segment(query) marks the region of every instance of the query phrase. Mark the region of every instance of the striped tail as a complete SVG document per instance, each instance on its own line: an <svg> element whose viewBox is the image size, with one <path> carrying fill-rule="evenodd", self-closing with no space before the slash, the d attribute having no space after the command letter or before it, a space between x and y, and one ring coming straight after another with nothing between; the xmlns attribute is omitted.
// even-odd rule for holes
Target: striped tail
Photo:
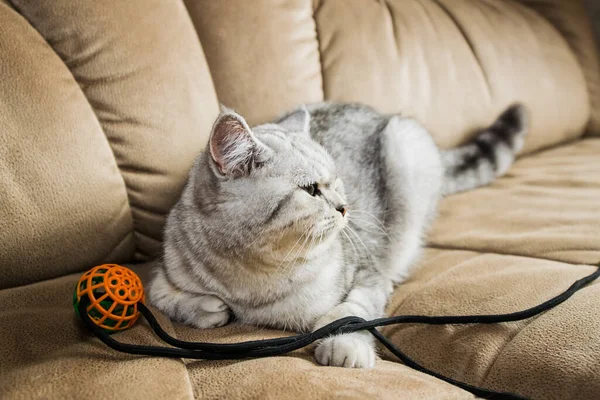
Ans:
<svg viewBox="0 0 600 400"><path fill-rule="evenodd" d="M514 104L501 114L491 126L479 132L473 140L462 146L442 152L442 158L445 169L444 194L450 194L464 191L488 184L506 172L513 163L518 152L522 149L528 129L529 120L528 111L524 105Z"/></svg>

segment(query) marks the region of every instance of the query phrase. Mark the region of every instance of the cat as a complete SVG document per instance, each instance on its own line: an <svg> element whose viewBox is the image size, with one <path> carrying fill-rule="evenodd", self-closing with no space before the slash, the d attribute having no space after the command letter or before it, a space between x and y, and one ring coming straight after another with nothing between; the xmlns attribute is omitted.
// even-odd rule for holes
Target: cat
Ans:
<svg viewBox="0 0 600 400"><path fill-rule="evenodd" d="M424 236L436 213L436 206L442 196L486 185L506 172L523 146L528 124L528 110L521 104L511 105L491 126L480 131L471 142L451 150L440 150L424 127L415 120L397 115L382 115L366 105L321 103L301 107L270 123L250 128L244 118L232 110L224 108L214 123L206 149L195 160L181 197L168 215L165 228L163 260L155 269L148 291L150 303L173 319L198 328L219 327L229 322L232 316L242 323L304 332L314 330L336 319L353 315L368 320L384 316L385 307L395 285L406 279L420 254ZM313 351L318 364L344 367L367 368L375 366L376 352L371 335L365 332L333 336L320 340Z"/></svg>

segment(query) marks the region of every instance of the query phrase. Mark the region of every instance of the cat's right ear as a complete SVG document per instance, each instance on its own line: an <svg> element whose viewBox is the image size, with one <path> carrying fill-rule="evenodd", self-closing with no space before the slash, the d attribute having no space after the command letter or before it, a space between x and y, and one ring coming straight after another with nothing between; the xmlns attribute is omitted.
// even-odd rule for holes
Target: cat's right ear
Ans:
<svg viewBox="0 0 600 400"><path fill-rule="evenodd" d="M213 125L209 141L209 148L211 157L218 172L222 175L236 178L249 175L252 169L257 165L262 154L266 150L262 144L256 138L243 117L232 110L222 107L222 111Z"/></svg>
<svg viewBox="0 0 600 400"><path fill-rule="evenodd" d="M308 134L310 129L310 114L305 105L304 105L282 118L278 123L281 126L285 129L290 132L300 133L304 133Z"/></svg>

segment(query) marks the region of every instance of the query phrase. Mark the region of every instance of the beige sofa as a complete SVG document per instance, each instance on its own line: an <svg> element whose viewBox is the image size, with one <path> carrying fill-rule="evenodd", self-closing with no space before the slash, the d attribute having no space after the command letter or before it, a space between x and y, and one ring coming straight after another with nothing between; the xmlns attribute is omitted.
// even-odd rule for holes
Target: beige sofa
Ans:
<svg viewBox="0 0 600 400"><path fill-rule="evenodd" d="M243 113L252 124L266 121L295 105L325 100L365 102L382 111L415 115L431 130L440 146L449 147L465 141L476 128L489 123L510 101L522 101L532 109L532 127L522 157L506 176L486 188L445 198L420 267L407 283L397 288L388 313L438 315L511 312L533 306L566 289L575 280L590 273L600 260L600 69L591 31L579 1L568 0L187 0L52 0L0 0L0 377L0 399L372 398L473 398L469 393L397 363L386 351L371 371L316 366L308 350L269 359L213 362L129 356L112 351L87 333L75 318L71 301L75 282L84 270L106 261L132 265L144 275L161 248L161 231L167 211L177 198L193 159L203 147L220 102ZM520 322L481 326L399 326L382 331L413 359L438 372L471 384L541 399L591 399L600 397L600 284L591 284L562 305L538 317ZM158 315L165 329L182 339L227 342L280 336L281 332L234 325L212 330L199 330L175 324ZM146 325L140 324L116 338L130 343L159 344Z"/></svg>

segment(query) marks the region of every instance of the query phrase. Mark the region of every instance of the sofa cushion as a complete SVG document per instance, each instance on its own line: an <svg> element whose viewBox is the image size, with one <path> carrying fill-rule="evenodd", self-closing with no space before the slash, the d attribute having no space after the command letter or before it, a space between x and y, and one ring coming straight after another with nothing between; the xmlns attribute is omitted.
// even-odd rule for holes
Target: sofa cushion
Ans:
<svg viewBox="0 0 600 400"><path fill-rule="evenodd" d="M253 0L250 7L245 0L184 0L205 51L220 102L244 115L251 125L272 120L281 113L302 103L323 101L322 80L315 23L312 17L312 5L310 0Z"/></svg>
<svg viewBox="0 0 600 400"><path fill-rule="evenodd" d="M527 6L513 1L378 1L358 0L342 6L337 1L299 0L257 1L251 8L243 7L244 0L186 0L187 5L205 49L219 98L245 115L252 123L265 122L299 103L321 100L321 89L325 100L366 103L383 112L398 112L415 116L429 128L440 145L447 147L464 142L475 130L491 123L508 103L519 100L527 104L532 110L532 131L524 150L528 152L582 136L590 118L590 98L582 68L565 38L546 18Z"/></svg>
<svg viewBox="0 0 600 400"><path fill-rule="evenodd" d="M186 361L196 399L330 399L334 398L353 399L429 399L433 398L456 399L473 399L471 394L435 378L414 370L395 361L377 360L375 368L366 370L331 367L324 367L316 364L309 350L300 350L290 355L278 357L238 361ZM176 330L179 338L196 341L203 340L225 342L236 342L257 339L279 337L284 333L233 325L208 331L203 331L177 325Z"/></svg>
<svg viewBox="0 0 600 400"><path fill-rule="evenodd" d="M72 294L80 273L60 278L0 291L0 335L4 342L0 349L0 399L94 398L197 398L284 399L341 397L346 398L433 398L464 399L473 398L469 393L404 366L385 352L372 371L317 366L312 360L309 350L303 349L287 356L241 361L200 361L131 356L113 351L89 335L75 318L72 302ZM592 284L553 310L533 319L509 324L460 326L417 326L387 327L382 331L412 358L433 370L470 383L496 389L513 391L535 398L593 398L599 389L600 350L596 339L600 324L596 310L600 295L600 285ZM456 315L470 313L492 313L516 311L539 303L563 290L577 279L591 272L594 268L531 258L446 250L428 250L420 267L408 282L397 289L388 311L392 314ZM155 311L160 323L169 333L182 339L225 343L277 337L288 333L233 324L218 329L200 330L172 323ZM150 345L163 345L142 322L130 330L114 335L120 342ZM135 267L145 279L151 265L147 264Z"/></svg>
<svg viewBox="0 0 600 400"><path fill-rule="evenodd" d="M449 399L472 399L472 395L460 389L391 361L379 361L375 369L368 371L321 367L315 364L307 350L300 350L293 355L273 358L241 361L205 361L172 359L134 356L116 352L90 336L76 319L72 303L73 292L80 273L16 288L0 290L0 337L4 340L0 350L0 399L7 400L104 398L149 399L214 399L225 398L248 399L323 399L337 397L362 399L366 397L394 399L400 394L409 398L429 398L440 396ZM175 333L172 323L155 311L160 324L171 334L183 339L227 342L278 337L286 333L234 325L212 330L199 330L178 325ZM113 335L118 341L148 345L163 345L145 324L139 322L132 329ZM149 264L133 267L147 273Z"/></svg>
<svg viewBox="0 0 600 400"><path fill-rule="evenodd" d="M81 193L87 204L86 214L114 221L119 217L121 229L114 232L98 222L82 231L69 231L63 214L43 223L29 217L30 223L45 233L75 237L82 232L88 245L99 246L98 241L88 238L98 228L107 239L102 252L84 261L112 261L111 252L118 249L125 237L128 254L132 253L132 238L135 245L135 256L140 259L158 255L165 215L178 197L192 162L205 144L218 109L215 93L202 50L185 7L181 1L144 0L126 1L60 0L49 2L10 0L22 17L12 11L12 18L30 29L26 37L7 29L1 40L20 44L12 58L14 80L32 86L39 80L53 82L34 90L2 91L0 96L16 110L22 99L38 102L33 109L39 121L77 119L85 108L83 116L92 122L81 122L87 131L95 129L95 135L106 143L98 150L103 159L95 155L97 144L87 144L85 159L91 159L90 165L67 164L76 148L42 154L32 147L32 159L49 158L49 162L61 164L61 170L43 170L43 163L37 163L42 187L62 186L69 181L64 175L72 175L71 185L93 186L97 192ZM23 134L42 131L54 141L65 132L78 132L82 128L64 123L47 124L47 130L33 130L24 123L10 127L21 144L25 144ZM71 190L60 193L66 198L53 202L34 199L32 207L80 208ZM114 197L117 190L113 179L106 180L114 171L115 162L119 169L119 204L104 205L102 193L106 190L109 197ZM108 174L105 167L97 171L92 164L97 160L114 168ZM79 259L67 257L66 264L85 268ZM72 212L71 218L84 221L90 217ZM105 161L107 148L112 151L110 162ZM122 205L125 198L129 204L129 211ZM2 52L2 65L8 56ZM64 86L70 92L60 94ZM130 226L124 233L124 221ZM123 182L127 191L123 198Z"/></svg>
<svg viewBox="0 0 600 400"><path fill-rule="evenodd" d="M342 8L335 2L319 1L315 13L321 53L325 97L329 100L366 102L385 112L399 112L413 116L426 125L441 146L448 147L464 142L474 130L489 125L508 103L518 100L527 104L532 112L532 128L523 151L528 152L577 137L582 135L590 116L590 107L586 84L580 67L563 37L549 22L532 10L518 3L505 1L423 1L409 2L388 0L379 2L359 1Z"/></svg>
<svg viewBox="0 0 600 400"><path fill-rule="evenodd" d="M600 44L595 42L591 24L582 0L573 0L569 1L559 0L516 0L526 5L545 18L560 32L568 43L579 62L586 78L591 106L591 117L587 132L591 135L600 136L600 61L598 51ZM597 0L588 0L590 3Z"/></svg>
<svg viewBox="0 0 600 400"><path fill-rule="evenodd" d="M125 186L112 152L94 112L68 68L40 34L27 21L4 2L0 2L0 180L2 187L0 191L0 289L41 280L82 269L86 266L104 260L122 262L130 259L134 251L132 219Z"/></svg>
<svg viewBox="0 0 600 400"><path fill-rule="evenodd" d="M383 333L412 358L426 367L457 380L499 391L510 391L530 398L549 399L596 399L600 389L600 354L598 306L600 302L600 281L595 281L575 294L567 301L536 317L518 322L484 325L454 325L432 326L417 325L391 326L383 329ZM461 315L511 313L535 306L564 291L575 281L595 271L596 267L526 257L455 250L430 250L409 281L397 288L387 311L393 315Z"/></svg>
<svg viewBox="0 0 600 400"><path fill-rule="evenodd" d="M118 398L146 400L151 399L190 399L192 392L186 369L181 360L131 356L113 351L97 340L93 340L76 319L72 302L75 285L81 275L76 274L20 287L0 290L0 337L2 341L0 348L0 398L4 400L63 399L99 399ZM150 334L148 328L139 323L135 328L118 334L118 340L138 344L159 345L160 341ZM170 322L157 313L160 323L168 332L173 333Z"/></svg>
<svg viewBox="0 0 600 400"><path fill-rule="evenodd" d="M506 175L489 186L449 197L442 202L439 217L429 237L430 247L448 249L461 249L542 258L570 263L594 264L600 261L600 160L600 140L591 138L519 160Z"/></svg>
<svg viewBox="0 0 600 400"><path fill-rule="evenodd" d="M242 361L222 361L180 360L131 356L112 351L87 333L76 320L71 302L75 283L81 275L75 275L0 291L0 335L5 340L0 349L0 399L95 398L254 398L377 398L394 399L400 396L418 399L437 398L460 399L473 398L469 393L402 365L384 351L373 370L358 370L317 366L307 348L286 356ZM412 358L435 371L469 383L503 391L511 391L535 398L593 398L600 388L600 352L596 333L600 328L596 307L600 299L600 286L596 283L583 289L566 302L538 317L520 322L490 325L446 326L427 326L415 325L383 328L383 332ZM388 309L389 314L457 315L513 312L538 304L562 291L577 279L592 272L594 267L523 257L450 250L429 249L411 279L397 289ZM180 339L227 343L277 337L288 333L233 324L218 329L200 330L172 323L155 311L161 325ZM163 345L144 323L138 323L133 329L114 335L119 341L136 344ZM150 264L134 267L146 281Z"/></svg>

